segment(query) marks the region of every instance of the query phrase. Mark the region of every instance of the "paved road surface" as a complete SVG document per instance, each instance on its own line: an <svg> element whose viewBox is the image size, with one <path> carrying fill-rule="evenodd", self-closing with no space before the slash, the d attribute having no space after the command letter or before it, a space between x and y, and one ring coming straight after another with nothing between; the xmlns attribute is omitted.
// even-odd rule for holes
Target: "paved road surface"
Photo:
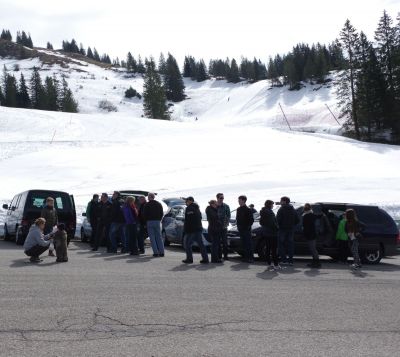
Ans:
<svg viewBox="0 0 400 357"><path fill-rule="evenodd" d="M235 258L221 265L199 265L199 255L195 254L195 264L189 266L181 264L184 254L180 248L169 248L165 258L152 258L148 248L146 256L113 255L91 252L83 243L70 243L70 263L56 264L54 258L45 256L43 262L36 265L30 264L20 248L11 243L0 241L0 356L229 356L400 356L400 258L385 259L381 265L365 267L361 272L353 273L346 267L324 259L322 270L311 270L306 267L308 260L297 259L294 268L288 268L278 273L271 272L260 262L250 266Z"/></svg>

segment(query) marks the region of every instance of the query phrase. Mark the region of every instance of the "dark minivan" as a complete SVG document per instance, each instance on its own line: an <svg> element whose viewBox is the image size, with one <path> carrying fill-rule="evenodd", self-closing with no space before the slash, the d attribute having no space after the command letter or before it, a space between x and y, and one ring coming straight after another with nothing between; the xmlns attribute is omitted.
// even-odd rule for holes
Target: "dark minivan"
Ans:
<svg viewBox="0 0 400 357"><path fill-rule="evenodd" d="M363 238L360 241L360 256L364 263L375 264L379 263L384 256L392 256L400 254L400 239L399 230L395 222L387 212L376 206L351 204L347 203L318 202L311 204L314 213L320 216L316 223L317 237L317 249L320 254L330 256L335 259L338 258L338 248L335 237L339 222L345 211L350 208L355 210L359 220L366 225L362 233ZM252 233L255 252L263 259L265 258L265 242L261 236L261 228L258 221L253 224ZM302 231L302 224L300 223L295 230L295 254L300 255L309 255L308 247ZM238 234L234 224L228 233L231 249L239 253L242 253L241 245L238 239ZM295 208L301 220L303 211L303 207ZM347 254L351 256L350 249Z"/></svg>
<svg viewBox="0 0 400 357"><path fill-rule="evenodd" d="M68 242L75 236L76 222L76 216L75 205L73 196L65 192L48 190L29 190L15 195L10 204L4 204L2 208L7 210L4 227L4 236L6 240L10 240L15 237L15 242L19 245L23 244L28 233L30 227L36 219L40 217L41 211L45 205L47 197L52 197L58 214L58 221L65 224L68 236Z"/></svg>

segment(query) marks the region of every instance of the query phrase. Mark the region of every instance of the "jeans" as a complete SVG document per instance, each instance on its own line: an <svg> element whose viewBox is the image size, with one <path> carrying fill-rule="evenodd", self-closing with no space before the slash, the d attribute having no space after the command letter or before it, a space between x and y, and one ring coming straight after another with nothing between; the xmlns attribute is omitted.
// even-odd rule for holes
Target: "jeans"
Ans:
<svg viewBox="0 0 400 357"><path fill-rule="evenodd" d="M203 243L203 236L201 231L198 232L188 233L185 234L185 238L186 242L185 245L186 255L186 259L193 262L192 246L195 241L198 245L200 249L201 254L204 261L208 261L208 255L206 249L206 248Z"/></svg>
<svg viewBox="0 0 400 357"><path fill-rule="evenodd" d="M221 246L219 249L219 258L222 258L222 254L224 258L227 258L228 256L228 245L227 234L227 230L225 227L220 234L220 247L222 244L222 252L221 250Z"/></svg>
<svg viewBox="0 0 400 357"><path fill-rule="evenodd" d="M360 260L359 251L359 242L357 238L355 239L350 241L351 246L351 250L354 260L354 264L359 265L361 264Z"/></svg>
<svg viewBox="0 0 400 357"><path fill-rule="evenodd" d="M222 232L213 232L209 231L208 234L211 241L211 260L212 262L216 262L219 260L220 260L221 240Z"/></svg>
<svg viewBox="0 0 400 357"><path fill-rule="evenodd" d="M120 223L115 222L111 223L109 236L110 238L110 249L108 249L112 252L117 252L118 242L117 237L120 236L122 244L122 251L126 251L128 250L124 229L125 224L121 223Z"/></svg>
<svg viewBox="0 0 400 357"><path fill-rule="evenodd" d="M147 221L147 229L151 244L153 252L153 254L164 254L164 246L161 235L161 225L160 221L156 220L151 220L153 221Z"/></svg>
<svg viewBox="0 0 400 357"><path fill-rule="evenodd" d="M309 240L307 241L308 247L312 256L314 262L315 261L319 261L319 257L318 252L316 248L316 241L314 238L313 240Z"/></svg>
<svg viewBox="0 0 400 357"><path fill-rule="evenodd" d="M283 229L279 230L279 253L281 261L286 262L293 263L294 247L294 229Z"/></svg>
<svg viewBox="0 0 400 357"><path fill-rule="evenodd" d="M242 241L242 245L244 253L244 258L247 262L251 262L254 260L253 251L253 247L251 233L251 226L249 227L238 227L238 229L241 241Z"/></svg>
<svg viewBox="0 0 400 357"><path fill-rule="evenodd" d="M138 242L137 238L138 234L137 229L137 225L135 224L126 224L125 227L125 233L127 245L127 252L128 250L132 253L138 253Z"/></svg>
<svg viewBox="0 0 400 357"><path fill-rule="evenodd" d="M146 232L146 226L143 224L139 224L138 231L138 236L137 234L138 240L138 247L139 251L144 253L145 252L144 241L146 237L145 238Z"/></svg>
<svg viewBox="0 0 400 357"><path fill-rule="evenodd" d="M25 253L27 256L34 257L38 257L43 253L50 247L48 246L43 246L37 245L25 251Z"/></svg>

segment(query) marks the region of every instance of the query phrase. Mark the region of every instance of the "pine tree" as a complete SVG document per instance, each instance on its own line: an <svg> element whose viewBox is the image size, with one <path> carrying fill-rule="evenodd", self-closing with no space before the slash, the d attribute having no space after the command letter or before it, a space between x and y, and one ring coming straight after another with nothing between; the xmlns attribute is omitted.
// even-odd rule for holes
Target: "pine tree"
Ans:
<svg viewBox="0 0 400 357"><path fill-rule="evenodd" d="M54 81L55 78L54 78L47 76L45 80L45 88L46 106L46 110L54 111L58 111L59 109L59 99L58 94L59 96L58 85L58 80Z"/></svg>
<svg viewBox="0 0 400 357"><path fill-rule="evenodd" d="M193 58L191 57L185 56L184 63L183 77L188 78L192 78L192 68L190 58Z"/></svg>
<svg viewBox="0 0 400 357"><path fill-rule="evenodd" d="M166 74L167 70L167 64L163 53L161 51L159 59L158 70L159 74L164 75ZM167 96L168 98L168 95Z"/></svg>
<svg viewBox="0 0 400 357"><path fill-rule="evenodd" d="M295 65L294 57L293 55L289 55L285 57L284 66L284 73L285 83L289 85L289 90L298 90L300 87L300 77Z"/></svg>
<svg viewBox="0 0 400 357"><path fill-rule="evenodd" d="M90 46L89 46L87 50L87 57L91 59L94 59L94 56Z"/></svg>
<svg viewBox="0 0 400 357"><path fill-rule="evenodd" d="M20 79L18 88L17 99L17 106L20 108L30 108L31 106L31 101L29 95L28 90L25 79L22 73L21 72Z"/></svg>
<svg viewBox="0 0 400 357"><path fill-rule="evenodd" d="M94 48L93 53L93 58L94 60L100 62L100 60L101 62L100 57L96 49L97 48Z"/></svg>
<svg viewBox="0 0 400 357"><path fill-rule="evenodd" d="M227 75L227 81L232 83L236 83L240 82L239 68L238 67L236 60L233 58L230 65L229 71Z"/></svg>
<svg viewBox="0 0 400 357"><path fill-rule="evenodd" d="M169 53L167 60L165 63L164 76L164 85L167 99L176 102L182 101L185 97L185 88L182 76L179 69L176 59Z"/></svg>
<svg viewBox="0 0 400 357"><path fill-rule="evenodd" d="M318 47L317 50L315 65L315 73L314 71L315 78L317 83L321 84L325 82L325 78L328 73L328 67L325 54L323 47Z"/></svg>
<svg viewBox="0 0 400 357"><path fill-rule="evenodd" d="M361 135L358 118L356 94L357 80L356 73L359 67L358 57L359 49L359 37L355 29L351 24L349 20L346 20L345 24L340 33L340 43L346 54L345 63L345 68L338 77L336 83L336 92L338 99L338 104L341 110L340 117L348 117L348 126L354 126L356 137L360 141Z"/></svg>
<svg viewBox="0 0 400 357"><path fill-rule="evenodd" d="M144 74L147 70L144 65L140 55L138 56L137 69L137 73Z"/></svg>
<svg viewBox="0 0 400 357"><path fill-rule="evenodd" d="M149 118L160 119L169 119L169 114L167 110L166 101L165 90L162 84L160 75L156 71L154 60L150 59L146 65L146 72L144 78L144 85L143 100L144 112L145 116Z"/></svg>
<svg viewBox="0 0 400 357"><path fill-rule="evenodd" d="M33 109L45 109L45 92L39 72L38 68L34 66L30 81L30 92L31 104Z"/></svg>
<svg viewBox="0 0 400 357"><path fill-rule="evenodd" d="M47 42L46 48L49 50L53 50L53 45L49 42Z"/></svg>
<svg viewBox="0 0 400 357"><path fill-rule="evenodd" d="M274 88L274 86L279 86L282 84L279 78L281 76L279 76L275 61L273 61L271 57L269 59L267 71L267 79L269 79L271 80L271 84Z"/></svg>
<svg viewBox="0 0 400 357"><path fill-rule="evenodd" d="M61 94L60 99L61 107L61 111L65 112L76 113L78 112L78 104L75 100L73 96L72 92L69 88L65 76L62 77Z"/></svg>
<svg viewBox="0 0 400 357"><path fill-rule="evenodd" d="M4 91L4 106L9 107L17 107L17 86L15 77L12 75L7 75L6 80Z"/></svg>
<svg viewBox="0 0 400 357"><path fill-rule="evenodd" d="M206 66L203 59L201 59L196 65L196 81L199 82L205 81L205 80L209 78L207 73Z"/></svg>
<svg viewBox="0 0 400 357"><path fill-rule="evenodd" d="M82 43L80 43L79 53L84 56L86 56L86 52L84 48Z"/></svg>
<svg viewBox="0 0 400 357"><path fill-rule="evenodd" d="M5 99L3 93L1 86L0 87L0 106L4 106Z"/></svg>
<svg viewBox="0 0 400 357"><path fill-rule="evenodd" d="M3 28L1 35L0 34L0 39L10 41L12 41L12 36L9 30L4 30Z"/></svg>

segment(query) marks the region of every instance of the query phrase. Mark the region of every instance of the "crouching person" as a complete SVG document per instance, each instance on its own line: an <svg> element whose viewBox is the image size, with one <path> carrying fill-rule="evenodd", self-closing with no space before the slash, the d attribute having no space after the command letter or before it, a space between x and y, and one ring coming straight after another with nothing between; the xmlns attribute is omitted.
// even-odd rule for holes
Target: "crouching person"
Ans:
<svg viewBox="0 0 400 357"><path fill-rule="evenodd" d="M44 218L38 218L30 228L29 232L24 243L23 249L26 255L30 257L30 262L39 262L42 260L38 257L42 254L48 249L50 245L50 241L52 234L44 235L43 232L45 227L46 221Z"/></svg>
<svg viewBox="0 0 400 357"><path fill-rule="evenodd" d="M54 235L54 239L56 252L57 259L55 260L58 262L66 262L68 261L67 248L67 233L65 229L65 224L61 223L57 225L57 230Z"/></svg>

